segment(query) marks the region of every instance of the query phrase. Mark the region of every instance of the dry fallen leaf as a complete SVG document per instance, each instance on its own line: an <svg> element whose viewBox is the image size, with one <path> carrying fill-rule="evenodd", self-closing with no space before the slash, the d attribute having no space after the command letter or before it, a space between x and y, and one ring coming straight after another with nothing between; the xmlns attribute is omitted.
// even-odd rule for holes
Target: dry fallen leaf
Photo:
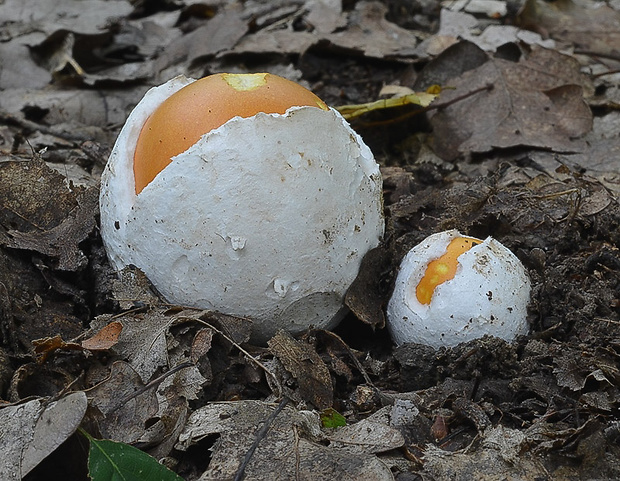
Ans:
<svg viewBox="0 0 620 481"><path fill-rule="evenodd" d="M174 321L174 317L165 315L165 310L155 309L142 314L126 314L116 319L124 325L117 342L112 349L121 359L127 360L145 382L149 381L155 372L164 367L168 367L167 339L168 329ZM103 316L92 320L91 329L99 330L108 324L110 316Z"/></svg>
<svg viewBox="0 0 620 481"><path fill-rule="evenodd" d="M405 441L399 430L394 427L390 426L389 415L393 406L387 406L372 414L371 416L356 423L344 426L327 433L326 436L335 447L339 447L354 446L367 453L378 453L385 452L402 447Z"/></svg>
<svg viewBox="0 0 620 481"><path fill-rule="evenodd" d="M355 445L345 447L325 446L315 441L316 436L321 436L319 416L307 411L298 411L288 405L275 419L265 437L260 443L246 468L246 479L272 481L276 479L304 479L323 480L340 479L345 480L366 479L376 481L393 481L394 477L388 467L378 457L364 452ZM190 416L175 448L185 451L194 444L205 443L201 449L212 451L210 463L200 479L233 479L244 456L254 441L254 433L275 409L274 405L258 401L241 401L228 403L212 403L197 409ZM218 435L219 439L213 447L205 442L213 435Z"/></svg>
<svg viewBox="0 0 620 481"><path fill-rule="evenodd" d="M328 368L313 348L309 344L296 340L288 333L280 330L268 343L269 348L287 370L296 380L298 384L300 397L319 409L325 409L332 406L333 400L333 390L331 378Z"/></svg>
<svg viewBox="0 0 620 481"><path fill-rule="evenodd" d="M0 469L0 479L19 481L74 433L81 423L87 408L87 402L85 392L76 392L63 397L56 401L50 402L44 399L34 399L23 404L12 405L0 408Z"/></svg>
<svg viewBox="0 0 620 481"><path fill-rule="evenodd" d="M563 152L576 152L585 148L585 144L572 140L588 132L592 126L592 113L582 97L582 80L578 64L571 58L551 50L535 49L529 55L517 61L495 58L449 82L455 90L444 90L441 102L447 102L483 88L489 89L459 100L434 114L431 119L434 130L434 148L439 156L447 160L454 159L462 152L486 152L494 148L506 148L518 146L533 147Z"/></svg>
<svg viewBox="0 0 620 481"><path fill-rule="evenodd" d="M565 45L573 45L577 50L587 52L596 56L617 53L620 42L620 12L604 2L590 2L586 0L558 0L551 2L540 0L527 0L522 7L518 19L519 23L525 28L541 32Z"/></svg>
<svg viewBox="0 0 620 481"><path fill-rule="evenodd" d="M83 348L81 345L76 343L63 341L60 335L55 336L31 341L35 350L34 351L37 356L37 361L43 364L49 355L57 350L82 350Z"/></svg>
<svg viewBox="0 0 620 481"><path fill-rule="evenodd" d="M117 343L123 328L122 322L114 321L105 326L92 336L89 338L81 342L82 347L92 351L109 349Z"/></svg>
<svg viewBox="0 0 620 481"><path fill-rule="evenodd" d="M112 364L110 376L86 392L90 405L97 408L101 416L97 421L102 437L121 442L134 443L143 435L146 429L146 421L157 412L158 406L155 389L143 389L144 385L136 372L127 362L117 361Z"/></svg>

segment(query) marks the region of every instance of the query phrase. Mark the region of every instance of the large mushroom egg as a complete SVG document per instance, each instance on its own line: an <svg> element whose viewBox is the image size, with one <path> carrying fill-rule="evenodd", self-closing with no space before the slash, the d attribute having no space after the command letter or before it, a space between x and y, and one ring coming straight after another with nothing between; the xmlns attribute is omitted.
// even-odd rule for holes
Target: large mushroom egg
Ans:
<svg viewBox="0 0 620 481"><path fill-rule="evenodd" d="M378 244L384 232L381 175L370 150L336 110L328 108L316 95L295 83L271 74L218 74L199 80L178 77L150 90L131 113L118 138L103 175L100 200L102 236L110 262L117 271L130 264L140 268L168 302L252 318L254 339L264 341L281 328L297 334L311 326L330 329L345 315L344 294L357 275L363 255Z"/></svg>

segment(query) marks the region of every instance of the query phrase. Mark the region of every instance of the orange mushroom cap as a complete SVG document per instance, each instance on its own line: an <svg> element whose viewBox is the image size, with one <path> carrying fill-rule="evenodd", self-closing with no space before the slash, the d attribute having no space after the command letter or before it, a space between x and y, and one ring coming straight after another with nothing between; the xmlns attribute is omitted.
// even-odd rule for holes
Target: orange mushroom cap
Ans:
<svg viewBox="0 0 620 481"><path fill-rule="evenodd" d="M183 152L196 143L201 136L219 127L234 117L252 117L259 112L284 114L291 106L312 106L327 110L327 106L315 94L298 84L273 74L264 73L248 74L231 74L223 73L209 76L189 84L166 99L145 122L138 139L134 155L134 170L136 193L139 194L171 161L173 157Z"/></svg>
<svg viewBox="0 0 620 481"><path fill-rule="evenodd" d="M447 247L446 252L440 257L431 261L428 265L424 275L416 287L416 297L421 304L430 304L433 295L436 287L444 282L453 279L456 274L459 256L470 249L475 245L482 243L479 239L468 237L457 237L451 241Z"/></svg>

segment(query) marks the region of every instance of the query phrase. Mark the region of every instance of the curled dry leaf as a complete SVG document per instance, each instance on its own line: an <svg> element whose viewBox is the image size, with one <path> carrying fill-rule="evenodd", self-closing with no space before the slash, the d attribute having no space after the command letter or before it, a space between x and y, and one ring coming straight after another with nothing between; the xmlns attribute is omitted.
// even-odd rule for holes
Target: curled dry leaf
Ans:
<svg viewBox="0 0 620 481"><path fill-rule="evenodd" d="M34 340L32 342L38 363L44 363L48 356L57 350L82 350L82 346L76 343L63 341L60 335L55 336L42 339Z"/></svg>
<svg viewBox="0 0 620 481"><path fill-rule="evenodd" d="M213 339L213 330L206 328L208 329L202 329L197 332L192 343L191 352L190 358L193 363L197 363L202 357L206 355L211 348L211 344Z"/></svg>
<svg viewBox="0 0 620 481"><path fill-rule="evenodd" d="M383 245L369 251L365 256L362 261L358 275L347 291L345 298L345 304L361 321L375 328L382 329L385 325L385 316L383 312L383 303L387 301L386 290L383 285L383 278L385 267L388 263L391 255Z"/></svg>

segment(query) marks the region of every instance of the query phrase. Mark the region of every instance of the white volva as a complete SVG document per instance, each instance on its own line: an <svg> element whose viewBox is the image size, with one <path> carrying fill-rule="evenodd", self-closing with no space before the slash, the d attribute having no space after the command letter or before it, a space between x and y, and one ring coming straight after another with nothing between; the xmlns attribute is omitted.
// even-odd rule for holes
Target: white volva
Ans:
<svg viewBox="0 0 620 481"><path fill-rule="evenodd" d="M150 91L133 111L120 134L103 175L100 200L102 237L111 263L118 270L129 264L139 267L169 302L213 310L254 319L254 340L264 341L281 328L296 333L309 327L332 328L346 312L343 304L344 294L357 275L361 260L368 250L378 245L384 230L381 175L370 150L335 110L326 111L311 107L293 107L284 114L259 114L250 118L233 118L222 126L206 134L194 145L174 159L139 195L134 194L133 155L139 132L145 120L167 97L193 80L180 77Z"/></svg>
<svg viewBox="0 0 620 481"><path fill-rule="evenodd" d="M411 343L425 344L436 349L445 346L451 347L463 342L482 337L487 334L510 341L528 332L527 311L530 295L530 282L524 267L518 258L508 249L496 240L490 237L459 256L457 271L454 278L437 286L429 305L420 303L416 296L416 288L423 276L429 263L444 254L450 241L462 235L456 229L429 236L409 252L402 261L393 294L387 308L388 328L396 344Z"/></svg>

